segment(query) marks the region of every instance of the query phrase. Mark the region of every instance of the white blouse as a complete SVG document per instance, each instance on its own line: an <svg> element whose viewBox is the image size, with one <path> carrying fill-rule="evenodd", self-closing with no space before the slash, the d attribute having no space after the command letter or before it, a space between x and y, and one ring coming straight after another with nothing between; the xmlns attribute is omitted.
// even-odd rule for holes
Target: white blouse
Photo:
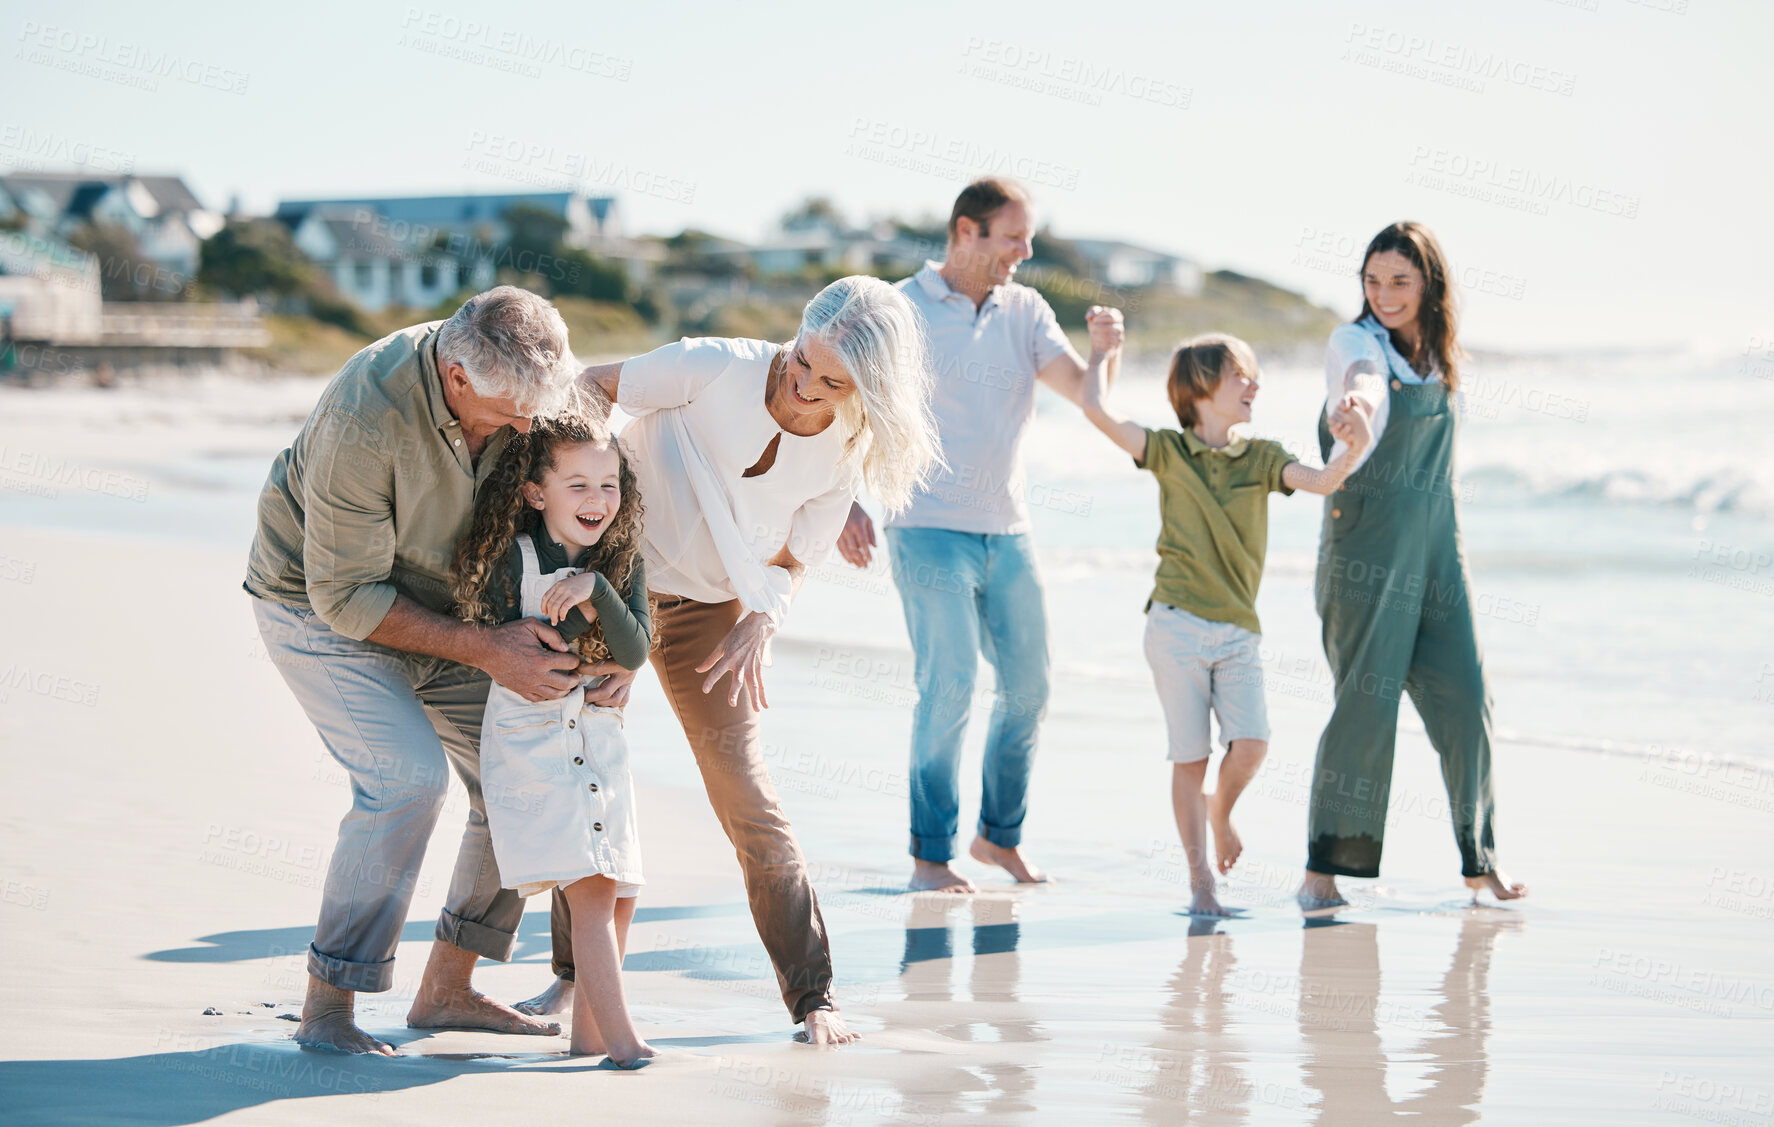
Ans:
<svg viewBox="0 0 1774 1127"><path fill-rule="evenodd" d="M760 599L744 581L736 583L709 525L727 519L738 531L738 542L761 565L786 545L796 560L810 567L825 561L842 530L859 482L859 460L842 458L848 434L841 419L813 437L784 432L764 404L770 364L783 346L750 339L686 338L625 362L619 376L618 405L635 418L622 431L645 506L642 546L650 586L655 593L714 603L740 598L753 611L783 610ZM708 468L726 512L706 514L690 475L702 467ZM781 436L773 465L761 475L745 478L775 437ZM685 435L695 450L685 451L679 438Z"/></svg>
<svg viewBox="0 0 1774 1127"><path fill-rule="evenodd" d="M1348 393L1371 406L1371 441L1350 472L1365 463L1377 447L1389 417L1389 377L1406 384L1418 385L1442 379L1439 370L1433 370L1426 376L1417 373L1392 343L1389 331L1370 314L1359 322L1340 324L1330 335L1325 363L1326 395L1325 407L1326 413ZM1346 450L1348 444L1337 438L1327 461L1333 461ZM1463 418L1464 397L1456 394L1452 407L1457 421Z"/></svg>

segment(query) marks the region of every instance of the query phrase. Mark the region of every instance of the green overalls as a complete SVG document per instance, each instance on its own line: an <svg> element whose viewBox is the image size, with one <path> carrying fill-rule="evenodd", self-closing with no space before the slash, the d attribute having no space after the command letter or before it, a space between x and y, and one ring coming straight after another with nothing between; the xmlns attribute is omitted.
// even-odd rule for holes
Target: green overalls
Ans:
<svg viewBox="0 0 1774 1127"><path fill-rule="evenodd" d="M1364 878L1378 875L1390 793L1400 693L1408 691L1440 760L1464 876L1483 876L1494 867L1491 718L1459 526L1454 476L1455 420L1444 381L1412 385L1391 377L1388 421L1371 457L1326 502L1315 588L1324 648L1335 683L1336 704L1318 747L1308 824L1308 870ZM1326 417L1321 415L1318 439L1327 460L1333 444Z"/></svg>

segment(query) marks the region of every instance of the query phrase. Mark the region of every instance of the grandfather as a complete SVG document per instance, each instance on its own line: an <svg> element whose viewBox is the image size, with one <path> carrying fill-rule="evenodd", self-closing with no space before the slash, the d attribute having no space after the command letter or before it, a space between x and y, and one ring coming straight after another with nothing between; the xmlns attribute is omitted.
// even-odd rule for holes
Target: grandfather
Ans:
<svg viewBox="0 0 1774 1127"><path fill-rule="evenodd" d="M310 978L297 1040L307 1046L394 1056L394 1049L356 1026L354 993L386 991L421 862L448 791L446 761L467 787L470 809L455 870L408 1025L417 1028L464 1028L547 1035L560 1027L518 1013L475 992L469 980L478 956L507 960L523 905L516 893L500 887L479 780L479 735L490 677L532 701L561 696L575 684L576 661L553 629L531 618L496 627L469 625L450 616L448 562L470 519L474 498L511 435L562 402L576 374L561 317L547 300L505 285L470 298L448 321L409 327L363 349L334 378L289 448L276 457L262 493L246 582L266 649L327 747L351 776L353 804L340 826L307 963Z"/></svg>

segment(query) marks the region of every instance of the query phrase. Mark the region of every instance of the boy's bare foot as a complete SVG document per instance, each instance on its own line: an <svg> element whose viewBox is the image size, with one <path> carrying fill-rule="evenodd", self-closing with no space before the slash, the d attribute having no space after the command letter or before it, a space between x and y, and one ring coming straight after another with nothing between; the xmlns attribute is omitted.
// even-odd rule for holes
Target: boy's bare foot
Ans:
<svg viewBox="0 0 1774 1127"><path fill-rule="evenodd" d="M559 1023L542 1021L494 1001L470 987L422 991L410 1010L406 1021L410 1028L477 1030L537 1036L558 1036L561 1030Z"/></svg>
<svg viewBox="0 0 1774 1127"><path fill-rule="evenodd" d="M808 1044L846 1044L860 1039L860 1034L850 1031L836 1009L817 1009L808 1012L803 1023L804 1037Z"/></svg>
<svg viewBox="0 0 1774 1127"><path fill-rule="evenodd" d="M354 994L334 987L311 974L300 1023L293 1037L298 1043L308 1048L354 1054L399 1055L392 1046L366 1033L354 1023Z"/></svg>
<svg viewBox="0 0 1774 1127"><path fill-rule="evenodd" d="M546 990L536 996L515 1004L512 1008L520 1013L532 1016L542 1016L568 1012L571 1008L574 991L574 982L557 976Z"/></svg>
<svg viewBox="0 0 1774 1127"><path fill-rule="evenodd" d="M1189 913L1194 916L1205 916L1223 918L1230 918L1231 913L1225 910L1218 900L1213 888L1202 888L1194 892Z"/></svg>
<svg viewBox="0 0 1774 1127"><path fill-rule="evenodd" d="M977 836L970 846L970 855L980 862L994 865L1006 870L1018 883L1046 883L1050 878L1024 860L1017 847L1003 847Z"/></svg>
<svg viewBox="0 0 1774 1127"><path fill-rule="evenodd" d="M1347 900L1341 896L1336 884L1334 875L1319 873L1307 870L1301 886L1296 895L1296 900L1304 911L1315 911L1347 905Z"/></svg>
<svg viewBox="0 0 1774 1127"><path fill-rule="evenodd" d="M1528 886L1524 883L1510 881L1500 870L1494 869L1491 872L1478 877L1465 877L1465 884L1473 890L1475 902L1478 892L1488 889L1499 900L1511 900L1525 897L1528 893Z"/></svg>
<svg viewBox="0 0 1774 1127"><path fill-rule="evenodd" d="M914 859L914 871L909 883L909 888L914 891L932 891L963 894L976 892L975 887L948 862L936 862Z"/></svg>
<svg viewBox="0 0 1774 1127"><path fill-rule="evenodd" d="M1217 791L1206 797L1210 828L1214 839L1218 871L1222 875L1228 874L1242 853L1242 842L1230 820L1230 805L1221 803L1221 792Z"/></svg>

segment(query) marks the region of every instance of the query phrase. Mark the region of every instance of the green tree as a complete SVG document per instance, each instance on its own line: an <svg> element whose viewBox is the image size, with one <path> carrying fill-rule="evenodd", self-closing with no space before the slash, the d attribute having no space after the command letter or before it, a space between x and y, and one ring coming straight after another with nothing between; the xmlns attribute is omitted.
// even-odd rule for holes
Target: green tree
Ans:
<svg viewBox="0 0 1774 1127"><path fill-rule="evenodd" d="M202 244L197 281L204 286L233 297L265 296L281 300L292 298L310 287L313 272L310 262L295 245L287 227L273 219L232 220Z"/></svg>

